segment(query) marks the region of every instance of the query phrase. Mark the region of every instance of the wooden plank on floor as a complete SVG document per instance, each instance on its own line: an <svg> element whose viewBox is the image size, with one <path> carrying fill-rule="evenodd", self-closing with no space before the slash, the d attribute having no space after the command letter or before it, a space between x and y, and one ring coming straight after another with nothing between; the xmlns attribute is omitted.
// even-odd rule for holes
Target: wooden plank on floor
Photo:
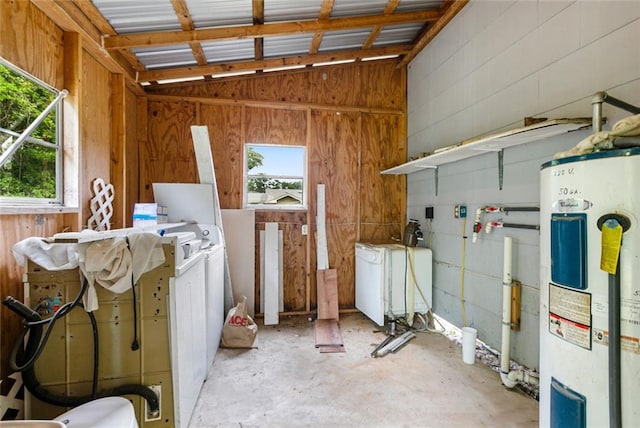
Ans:
<svg viewBox="0 0 640 428"><path fill-rule="evenodd" d="M346 352L344 346L340 345L342 346L324 346L318 347L320 353L339 353Z"/></svg>
<svg viewBox="0 0 640 428"><path fill-rule="evenodd" d="M342 346L343 342L338 323L336 319L317 319L315 322L315 346L319 347L330 346L328 347Z"/></svg>
<svg viewBox="0 0 640 428"><path fill-rule="evenodd" d="M338 290L337 289L337 269L325 269L317 271L317 305L318 319L330 319L339 320Z"/></svg>

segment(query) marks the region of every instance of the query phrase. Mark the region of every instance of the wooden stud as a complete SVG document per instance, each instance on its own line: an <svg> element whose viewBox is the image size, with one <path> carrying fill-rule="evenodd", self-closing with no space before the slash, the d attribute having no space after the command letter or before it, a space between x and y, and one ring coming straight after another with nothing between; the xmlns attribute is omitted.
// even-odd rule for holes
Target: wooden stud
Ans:
<svg viewBox="0 0 640 428"><path fill-rule="evenodd" d="M125 196L127 192L126 167L128 161L126 147L127 144L125 130L125 126L127 113L125 97L126 89L124 77L120 74L111 76L111 103L112 107L111 126L111 130L110 183L114 188L113 215L110 222L110 229L125 228L127 213L127 207L125 203Z"/></svg>
<svg viewBox="0 0 640 428"><path fill-rule="evenodd" d="M511 292L511 330L516 331L520 331L521 317L521 294L522 286L519 281L512 281Z"/></svg>

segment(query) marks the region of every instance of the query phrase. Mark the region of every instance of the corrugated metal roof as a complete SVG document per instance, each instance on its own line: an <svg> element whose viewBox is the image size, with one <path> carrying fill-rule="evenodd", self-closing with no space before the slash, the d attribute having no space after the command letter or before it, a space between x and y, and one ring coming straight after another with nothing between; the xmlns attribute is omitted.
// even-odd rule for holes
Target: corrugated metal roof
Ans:
<svg viewBox="0 0 640 428"><path fill-rule="evenodd" d="M265 22L297 21L302 20L316 19L319 16L322 0L264 0L264 14Z"/></svg>
<svg viewBox="0 0 640 428"><path fill-rule="evenodd" d="M350 49L358 49L364 44L369 36L370 32L370 28L364 28L362 29L328 32L324 34L319 50L320 52L335 51Z"/></svg>
<svg viewBox="0 0 640 428"><path fill-rule="evenodd" d="M169 47L163 47L141 48L132 49L132 51L145 66L149 69L153 69L182 66L188 66L196 64L196 61L189 45L173 45Z"/></svg>
<svg viewBox="0 0 640 428"><path fill-rule="evenodd" d="M421 10L430 9L435 9L439 8L443 1L437 0L402 0L395 12L405 12Z"/></svg>
<svg viewBox="0 0 640 428"><path fill-rule="evenodd" d="M252 60L254 57L254 43L253 39L241 39L239 40L226 40L202 43L201 45L207 59L208 63L221 63L233 61L248 60Z"/></svg>
<svg viewBox="0 0 640 428"><path fill-rule="evenodd" d="M332 18L365 15L382 14L389 0L370 0L366 1L356 0L335 0L331 15Z"/></svg>
<svg viewBox="0 0 640 428"><path fill-rule="evenodd" d="M118 34L125 34L155 31L165 31L180 30L181 27L170 0L139 0L135 1L127 0L93 0L94 4L108 21Z"/></svg>
<svg viewBox="0 0 640 428"><path fill-rule="evenodd" d="M217 26L246 25L253 23L252 6L251 0L185 0L195 27L200 28Z"/></svg>
<svg viewBox="0 0 640 428"><path fill-rule="evenodd" d="M266 58L281 57L293 55L299 55L308 53L313 38L313 34L298 34L300 35L284 36L273 36L264 39L264 57Z"/></svg>
<svg viewBox="0 0 640 428"><path fill-rule="evenodd" d="M417 53L407 51L406 47L416 42L425 29L438 19L444 18L442 6L456 11L447 17L447 21L464 6L466 0L447 1L443 0L401 0L393 12L385 14L385 9L396 4L393 0L334 0L329 16L319 21L323 0L263 0L263 6L254 11L255 0L183 0L183 4L174 0L92 0L93 6L86 1L58 0L79 9L91 20L95 19L94 5L115 31L116 35L107 34L104 46L109 52L129 50L146 69L142 71L129 54L119 57L130 61L131 70L140 81L166 81L213 74L216 70L205 65L240 63L236 69L244 72L269 67L260 59L290 58L286 66L307 65L325 61L340 62L366 57L404 56L405 62ZM172 44L161 32L176 31L176 44ZM263 25L254 25L254 13L258 15L263 11ZM369 48L368 42L374 28L380 30ZM173 6L187 8L183 16L178 16ZM109 27L105 22L96 23L96 28L103 31ZM316 54L314 41L322 40ZM285 25L293 21L301 23L297 25ZM262 38L262 43L255 43L255 38ZM322 34L320 39L313 37Z"/></svg>
<svg viewBox="0 0 640 428"><path fill-rule="evenodd" d="M422 25L420 24L411 24L407 25L403 25L387 26L383 28L373 44L373 47L378 47L399 44L409 44L413 42L417 35L421 33Z"/></svg>

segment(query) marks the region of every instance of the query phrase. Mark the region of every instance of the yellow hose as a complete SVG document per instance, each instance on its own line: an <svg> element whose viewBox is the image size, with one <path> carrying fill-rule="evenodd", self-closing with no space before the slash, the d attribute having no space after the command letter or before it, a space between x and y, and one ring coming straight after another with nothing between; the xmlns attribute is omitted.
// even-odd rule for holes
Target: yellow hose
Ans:
<svg viewBox="0 0 640 428"><path fill-rule="evenodd" d="M465 266L466 244L466 238L465 234L467 218L465 216L463 220L462 235L462 252L461 256L460 279L460 296L462 315L462 326L467 326L466 310L465 306L464 289Z"/></svg>

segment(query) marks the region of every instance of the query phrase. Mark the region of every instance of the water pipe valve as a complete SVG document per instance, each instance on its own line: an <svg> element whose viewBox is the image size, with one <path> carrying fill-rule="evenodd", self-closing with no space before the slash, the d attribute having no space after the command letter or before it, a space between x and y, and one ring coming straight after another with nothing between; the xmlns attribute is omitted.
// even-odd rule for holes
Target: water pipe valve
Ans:
<svg viewBox="0 0 640 428"><path fill-rule="evenodd" d="M500 221L490 221L492 222L488 222L485 227L485 233L489 234L494 229L492 228L497 228L504 227L504 223Z"/></svg>
<svg viewBox="0 0 640 428"><path fill-rule="evenodd" d="M473 230L472 241L474 244L477 240L478 235L481 231L482 230L481 217L483 210L483 208L478 208L476 211L475 220L474 218Z"/></svg>

